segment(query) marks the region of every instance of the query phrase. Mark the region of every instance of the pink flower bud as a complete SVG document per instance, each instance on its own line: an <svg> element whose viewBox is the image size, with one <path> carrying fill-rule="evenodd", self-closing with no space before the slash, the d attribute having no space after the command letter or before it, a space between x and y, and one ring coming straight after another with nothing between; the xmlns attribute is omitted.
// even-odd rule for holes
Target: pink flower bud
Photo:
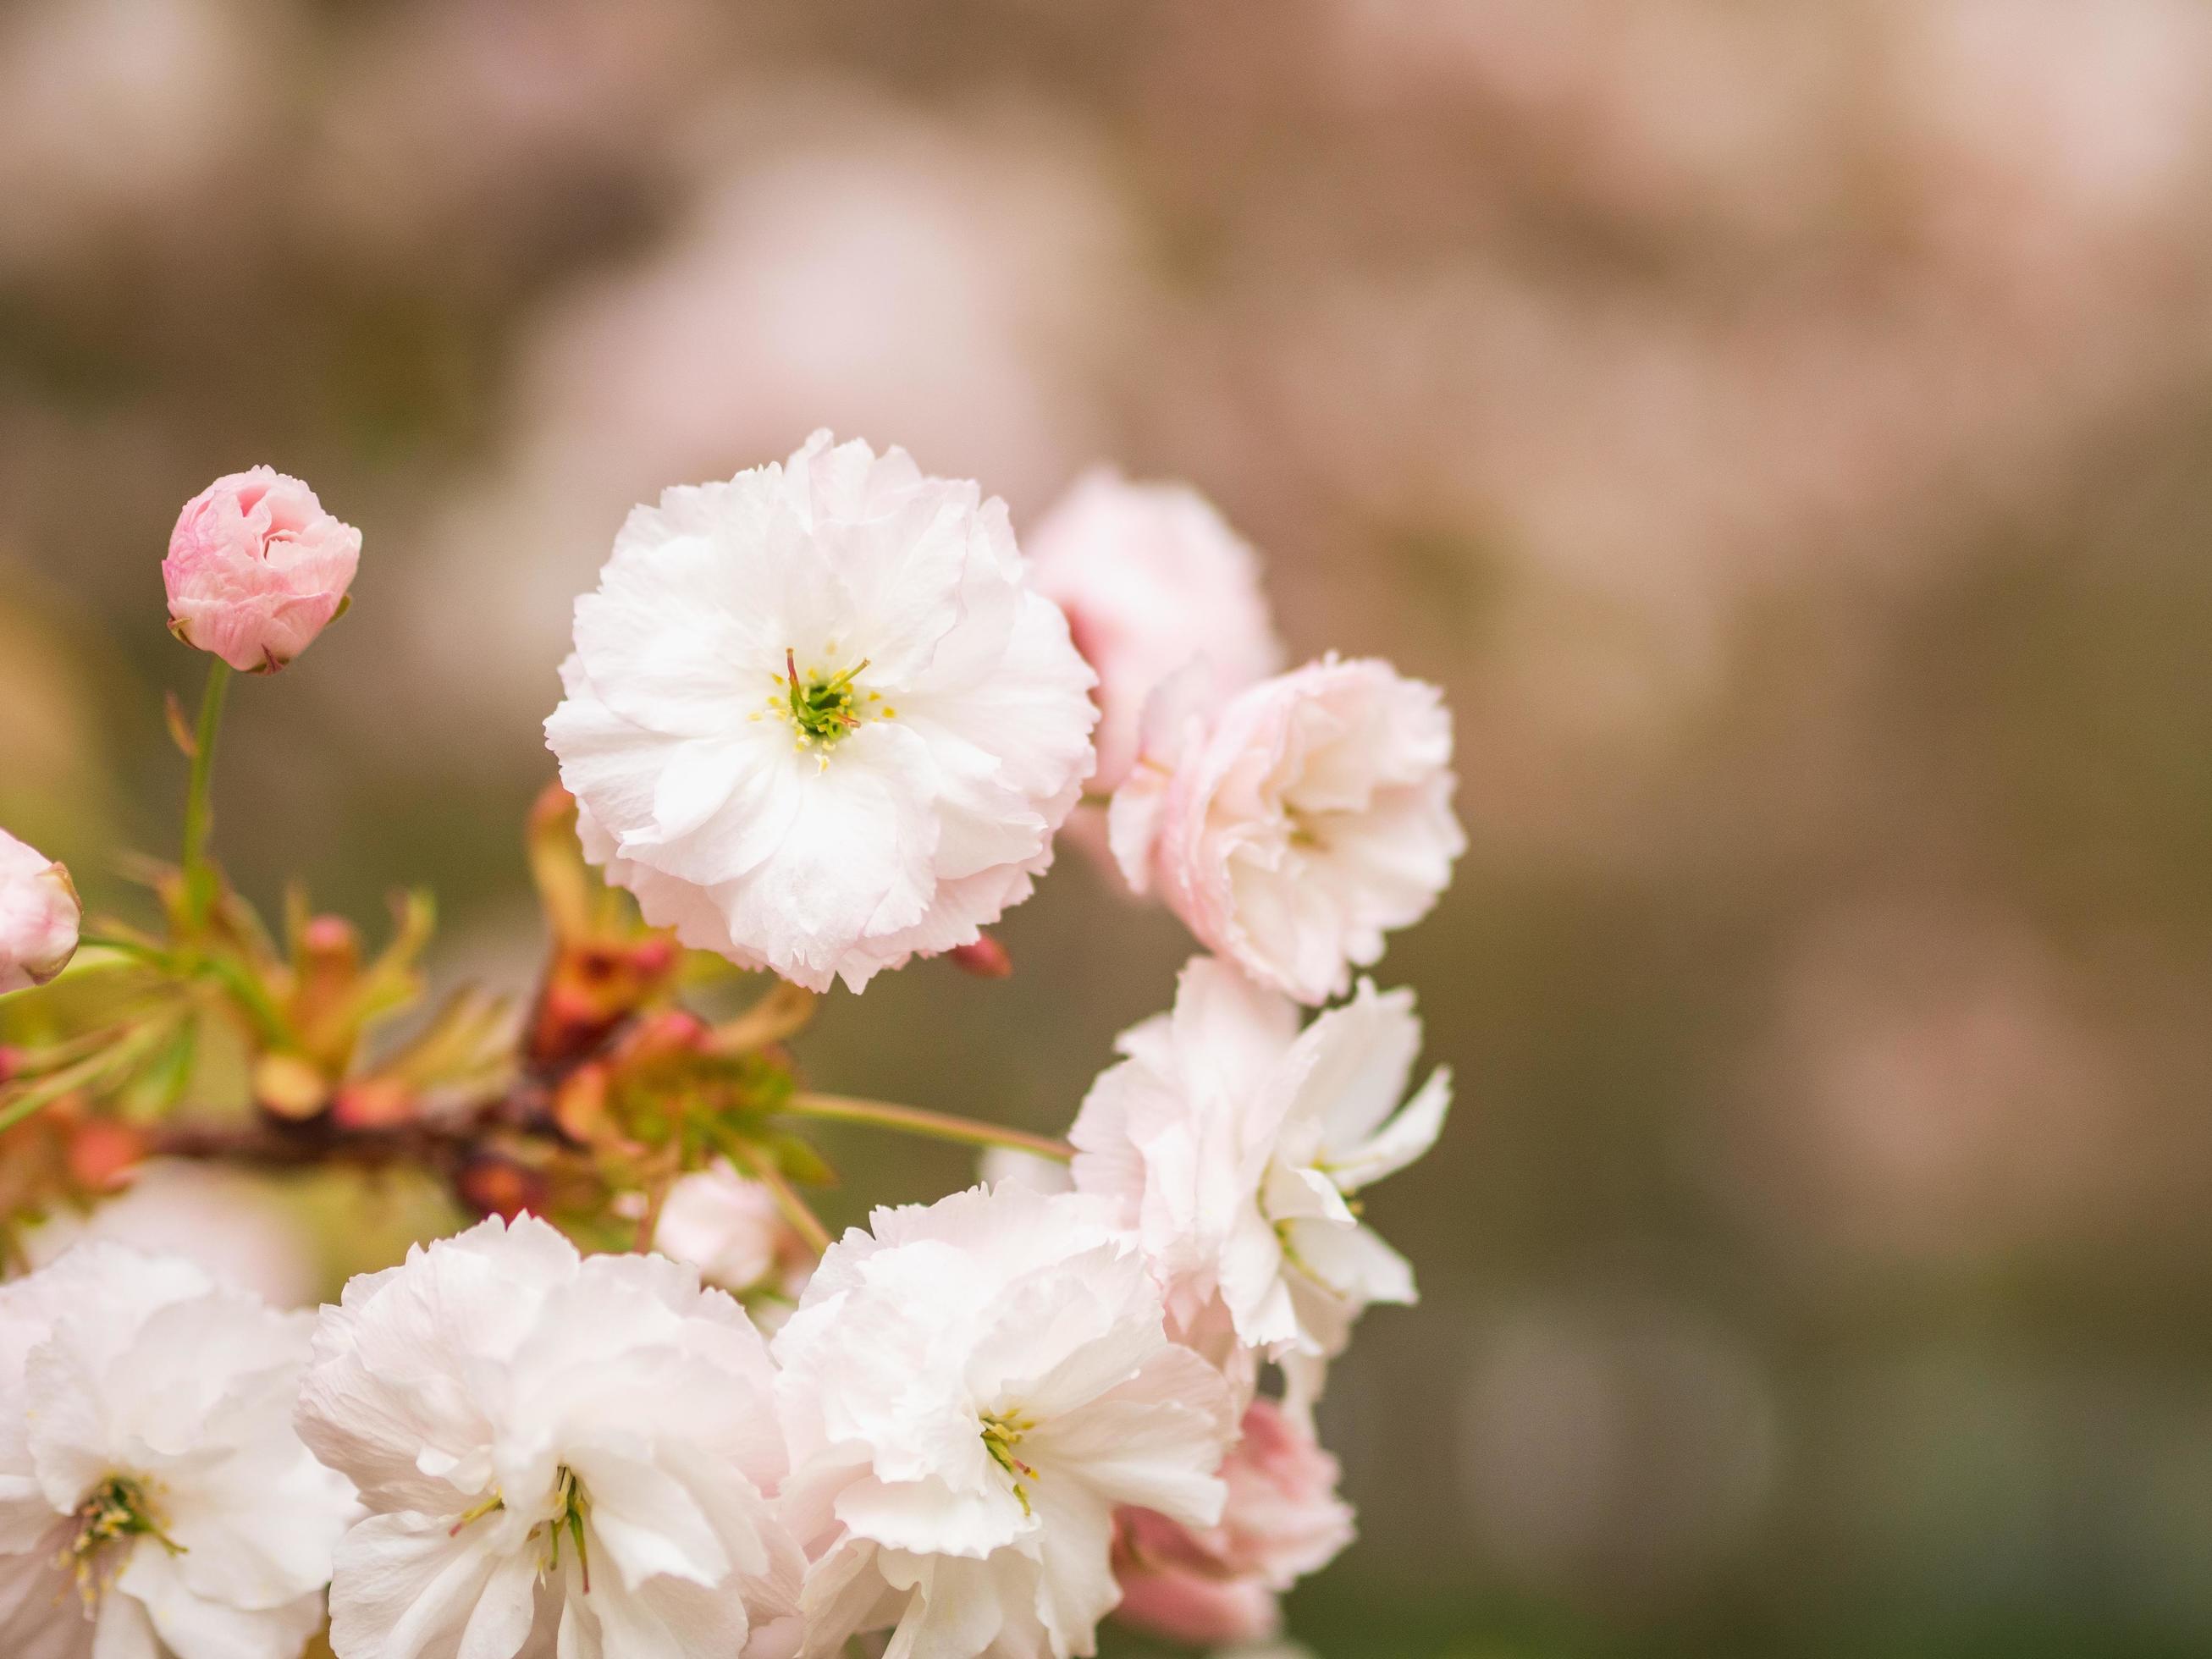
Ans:
<svg viewBox="0 0 2212 1659"><path fill-rule="evenodd" d="M221 478L184 507L162 566L173 634L189 645L211 653L240 672L274 672L297 657L343 609L359 562L361 532L326 513L308 485L264 465Z"/></svg>
<svg viewBox="0 0 2212 1659"><path fill-rule="evenodd" d="M973 944L956 946L945 953L946 959L966 973L985 979L1003 979L1010 976L1014 969L1012 958L1003 944L988 933L981 933Z"/></svg>
<svg viewBox="0 0 2212 1659"><path fill-rule="evenodd" d="M66 965L77 947L81 915L79 900L66 869L0 830L0 994L51 981Z"/></svg>

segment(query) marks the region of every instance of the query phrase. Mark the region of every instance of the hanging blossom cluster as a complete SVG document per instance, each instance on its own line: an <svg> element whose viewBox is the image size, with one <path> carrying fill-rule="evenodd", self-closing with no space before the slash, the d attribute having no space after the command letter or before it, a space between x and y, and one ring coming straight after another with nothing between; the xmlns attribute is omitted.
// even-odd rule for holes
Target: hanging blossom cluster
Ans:
<svg viewBox="0 0 2212 1659"><path fill-rule="evenodd" d="M299 896L273 927L232 888L211 854L214 754L232 672L285 670L344 609L362 541L302 483L263 467L218 481L183 511L165 565L173 632L214 659L197 720L170 720L189 769L180 859L148 871L139 917L86 916L66 869L0 832L0 1652L37 1659L1063 1659L1094 1654L1106 1620L1201 1647L1274 1636L1280 1595L1354 1537L1314 1406L1367 1308L1414 1300L1413 1270L1365 1220L1365 1189L1421 1157L1444 1127L1449 1079L1415 1076L1422 1035L1411 994L1354 976L1439 898L1462 844L1441 695L1377 660L1327 658L1287 670L1252 550L1195 492L1091 473L1018 545L1004 504L889 453L817 434L788 459L637 509L584 598L546 740L560 768L525 837L550 938L537 992L522 1006L466 988L393 1042L380 1028L417 1000L433 906L407 896L382 948ZM1032 890L1064 832L1182 921L1202 947L1080 1102L1066 1139L814 1088L793 1049L820 994L929 957L996 978L1013 965L987 928ZM319 1313L277 1312L190 1259L100 1241L98 1206L174 1161L428 1174L478 1222L352 1282ZM932 1204L885 1208L834 1239L806 1196L835 1176L806 1132L830 1121L985 1148L982 1181ZM31 1271L22 1230L89 1208L84 1241Z"/></svg>

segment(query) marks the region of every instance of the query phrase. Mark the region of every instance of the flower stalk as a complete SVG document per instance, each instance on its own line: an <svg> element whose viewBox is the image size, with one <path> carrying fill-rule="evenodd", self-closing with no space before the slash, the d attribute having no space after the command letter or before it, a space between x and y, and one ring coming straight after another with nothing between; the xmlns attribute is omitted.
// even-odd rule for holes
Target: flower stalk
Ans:
<svg viewBox="0 0 2212 1659"><path fill-rule="evenodd" d="M213 825L212 773L218 737L233 670L219 658L211 662L196 724L183 830L182 874L188 925L195 931L205 923L216 897L216 877L206 854Z"/></svg>
<svg viewBox="0 0 2212 1659"><path fill-rule="evenodd" d="M800 1093L780 1109L791 1115L823 1121L859 1123L928 1138L982 1147L1002 1146L1064 1164L1073 1158L1073 1149L1064 1141L1006 1127L915 1107L830 1094Z"/></svg>
<svg viewBox="0 0 2212 1659"><path fill-rule="evenodd" d="M732 1133L715 1137L725 1152L766 1187L785 1218L817 1256L828 1251L832 1241L828 1229L773 1160L743 1137Z"/></svg>

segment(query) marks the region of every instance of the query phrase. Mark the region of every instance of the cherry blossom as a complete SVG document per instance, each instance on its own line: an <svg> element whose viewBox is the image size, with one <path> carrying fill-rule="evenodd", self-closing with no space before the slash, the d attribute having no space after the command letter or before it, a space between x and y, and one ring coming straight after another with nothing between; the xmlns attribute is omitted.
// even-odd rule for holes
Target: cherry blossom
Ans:
<svg viewBox="0 0 2212 1659"><path fill-rule="evenodd" d="M786 464L752 469L726 483L672 489L626 523L597 591L577 602L574 651L562 672L567 698L546 724L588 853L658 926L673 927L685 942L820 991L839 976L857 991L878 970L977 941L981 928L1028 894L1091 767L1092 681L1055 606L1030 589L1003 504L969 483L926 477L906 454L815 434Z"/></svg>
<svg viewBox="0 0 2212 1659"><path fill-rule="evenodd" d="M455 1237L410 1251L405 1265L351 1281L339 1306L323 1309L297 1410L301 1436L325 1462L352 1476L372 1512L338 1546L331 1599L332 1644L340 1659L501 1659L556 1652L564 1659L685 1659L706 1652L787 1656L795 1647L800 1558L770 1513L769 1496L785 1469L766 1346L733 1300L700 1287L695 1271L658 1256L605 1255L585 1259L553 1228L526 1215L508 1226L494 1218Z"/></svg>
<svg viewBox="0 0 2212 1659"><path fill-rule="evenodd" d="M87 1243L29 1276L0 1287L0 1652L21 1659L294 1659L321 1623L333 1549L356 1510L349 1483L313 1459L292 1429L290 1405L307 1354L311 1318L274 1311L251 1295L220 1287L194 1264L105 1243Z"/></svg>
<svg viewBox="0 0 2212 1659"><path fill-rule="evenodd" d="M1205 1360L1166 1339L1159 1296L1133 1242L1114 1225L1109 1205L1074 1194L1047 1195L1011 1184L957 1194L929 1206L880 1210L830 1250L794 1316L777 1336L778 1386L795 1462L785 1511L813 1558L805 1591L808 1659L836 1654L854 1632L893 1629L892 1651L917 1659L1059 1659L1095 1652L1094 1627L1118 1599L1110 1560L1115 1510L1134 1504L1195 1527L1218 1520L1225 1489L1215 1473L1235 1432L1231 1391Z"/></svg>
<svg viewBox="0 0 2212 1659"><path fill-rule="evenodd" d="M181 509L162 568L173 632L186 643L213 653L240 672L270 672L283 668L306 649L343 608L359 562L362 533L324 510L313 490L300 480L264 465L218 479Z"/></svg>
<svg viewBox="0 0 2212 1659"><path fill-rule="evenodd" d="M1195 1645L1252 1640L1274 1635L1281 1626L1277 1596L1300 1578L1327 1565L1352 1540L1352 1511L1336 1494L1339 1465L1315 1440L1311 1427L1266 1400L1255 1400L1245 1412L1239 1441L1221 1468L1228 1498L1221 1520L1212 1528L1193 1528L1144 1510L1126 1511L1119 1519L1115 1569L1124 1595L1115 1616L1123 1623Z"/></svg>
<svg viewBox="0 0 2212 1659"><path fill-rule="evenodd" d="M1353 1201L1364 1189L1420 1158L1439 1134L1451 1099L1449 1073L1439 1067L1408 1102L1405 1096L1422 1036L1409 991L1379 993L1364 979L1349 1003L1320 1014L1301 1030L1297 1006L1212 957L1185 965L1172 1012L1132 1027L1116 1043L1124 1058L1093 1084L1071 1133L1078 1191L1106 1198L1143 1243L1176 1323L1200 1328L1224 1312L1240 1343L1285 1363L1303 1404L1319 1386L1322 1363L1343 1350L1357 1316L1372 1302L1409 1304L1417 1299L1411 1267L1362 1221Z"/></svg>
<svg viewBox="0 0 2212 1659"><path fill-rule="evenodd" d="M1420 920L1442 894L1466 838L1452 811L1452 722L1436 687L1405 678L1381 660L1328 658L1251 687L1214 714L1202 678L1187 670L1156 690L1146 708L1142 760L1115 795L1109 816L1113 851L1132 887L1141 894L1155 887L1200 940L1259 981L1311 1005L1344 993L1352 967L1378 961L1387 933Z"/></svg>
<svg viewBox="0 0 2212 1659"><path fill-rule="evenodd" d="M1280 670L1285 657L1260 586L1257 557L1208 501L1185 485L1131 483L1111 469L1098 467L1080 477L1025 538L1038 588L1066 612L1077 646L1099 677L1098 763L1091 786L1106 793L1120 786L1136 760L1144 702L1159 684L1194 661L1203 664L1206 685L1217 695L1231 694Z"/></svg>
<svg viewBox="0 0 2212 1659"><path fill-rule="evenodd" d="M82 910L76 890L65 867L46 858L5 831L0 830L0 994L47 982L66 966L77 947Z"/></svg>

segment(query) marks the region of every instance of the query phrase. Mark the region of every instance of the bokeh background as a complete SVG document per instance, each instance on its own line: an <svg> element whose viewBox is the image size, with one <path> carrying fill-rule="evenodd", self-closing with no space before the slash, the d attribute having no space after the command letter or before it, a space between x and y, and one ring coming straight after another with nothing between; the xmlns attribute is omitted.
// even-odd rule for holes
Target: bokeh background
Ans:
<svg viewBox="0 0 2212 1659"><path fill-rule="evenodd" d="M74 866L96 902L131 903L111 856L169 841L183 779L155 711L199 666L165 636L157 562L178 506L214 475L264 460L305 477L368 538L354 612L293 672L234 698L218 842L245 888L272 901L288 873L365 921L405 881L444 896L444 973L526 981L538 942L518 848L568 617L633 501L781 455L822 423L983 481L1026 523L1091 461L1199 484L1261 548L1293 650L1380 652L1449 688L1471 854L1440 912L1392 946L1382 978L1415 985L1462 1103L1434 1156L1376 1194L1375 1219L1420 1266L1423 1305L1370 1315L1326 1406L1364 1535L1291 1605L1294 1632L1327 1659L1579 1659L1583 1656L2184 1656L2212 1651L2212 9L2198 0L12 0L0 9L0 821ZM1186 940L1073 854L1003 931L1020 971L1000 986L924 965L835 1002L805 1052L820 1085L1060 1127L1121 1026L1165 1005ZM836 1146L858 1195L928 1197L966 1178L961 1158L852 1136Z"/></svg>

